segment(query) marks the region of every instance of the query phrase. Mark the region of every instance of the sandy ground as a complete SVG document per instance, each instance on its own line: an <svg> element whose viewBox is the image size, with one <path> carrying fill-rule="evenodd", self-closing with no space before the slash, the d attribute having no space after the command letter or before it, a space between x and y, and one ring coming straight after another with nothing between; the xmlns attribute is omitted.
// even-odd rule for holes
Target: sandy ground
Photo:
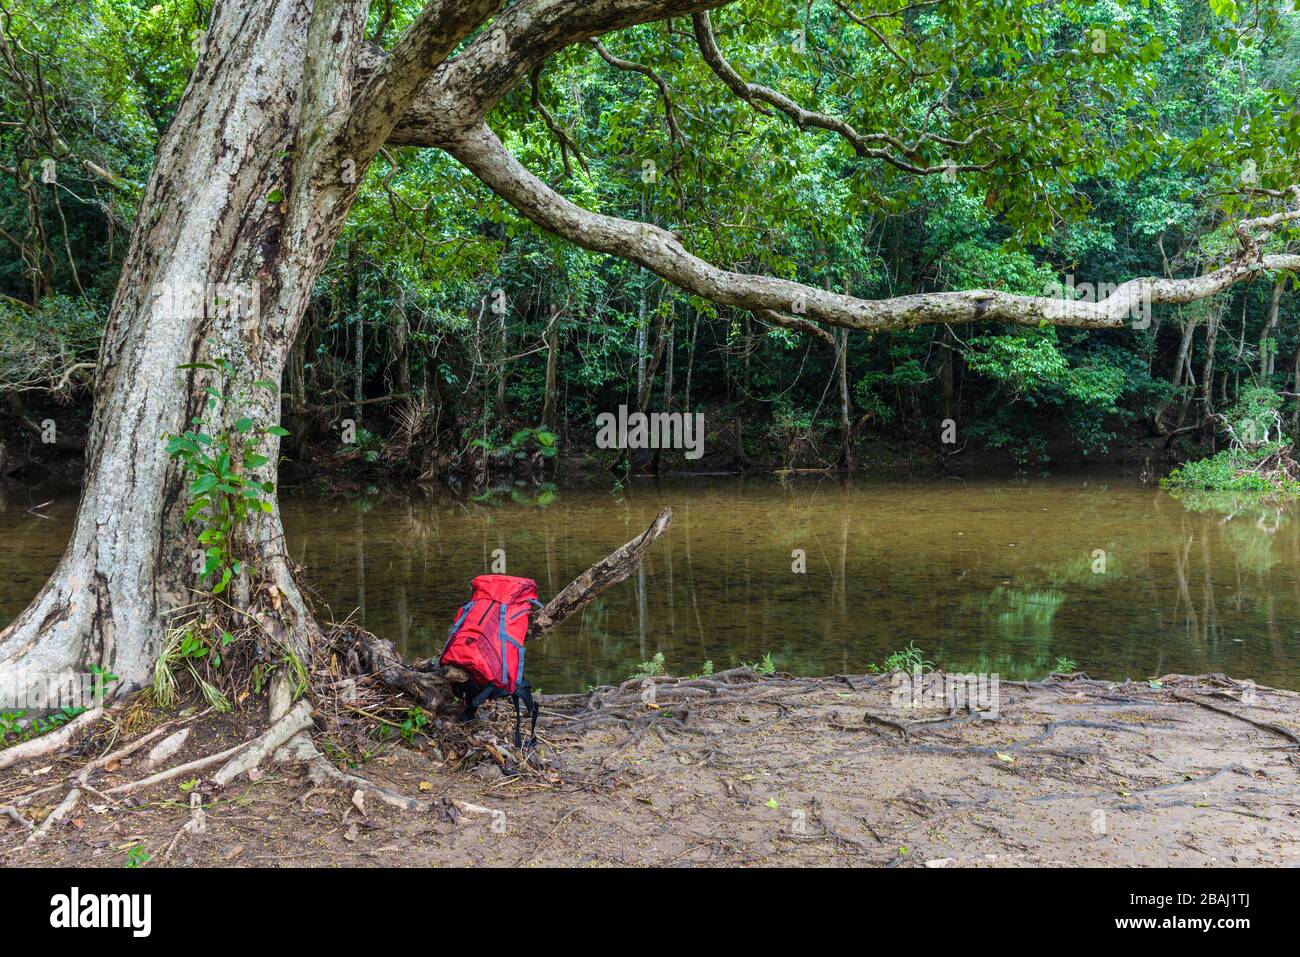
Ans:
<svg viewBox="0 0 1300 957"><path fill-rule="evenodd" d="M729 673L716 679L657 679L654 708L642 700L642 684L544 699L539 767L508 776L491 756L496 749L512 768L507 710L411 749L390 741L367 755L349 744L353 767L318 734L316 744L351 772L422 803L417 810L398 809L338 781L313 784L300 763L266 763L257 777L217 789L204 779L178 779L114 800L103 792L147 774L133 757L94 773L77 808L33 844L26 826L0 816L0 862L10 866L61 865L123 867L130 857L146 866L763 865L842 865L928 867L1242 865L1300 865L1300 696L1212 675L1121 683L1052 677L1041 683L1001 683L997 718L898 705L890 676L802 678ZM77 753L0 771L0 805L18 803L21 816L37 823L65 796L62 780L110 746L102 735L82 742ZM173 765L228 747L257 730L248 718L211 716L202 720ZM202 802L206 820L202 833L183 832L194 799Z"/></svg>

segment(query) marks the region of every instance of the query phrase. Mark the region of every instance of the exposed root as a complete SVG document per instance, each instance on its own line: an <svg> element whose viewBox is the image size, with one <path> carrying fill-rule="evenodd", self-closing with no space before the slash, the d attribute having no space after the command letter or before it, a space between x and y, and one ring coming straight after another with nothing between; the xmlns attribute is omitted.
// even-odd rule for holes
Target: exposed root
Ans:
<svg viewBox="0 0 1300 957"><path fill-rule="evenodd" d="M136 752L178 724L188 724L211 714L211 708L196 714L177 720L166 722L119 749L105 754L87 763L76 775L76 781L84 787L93 773Z"/></svg>
<svg viewBox="0 0 1300 957"><path fill-rule="evenodd" d="M104 793L110 795L125 794L160 783L168 781L189 773L203 769L228 759L248 746L248 742L243 742L223 751L177 766L142 779L128 782L110 789Z"/></svg>
<svg viewBox="0 0 1300 957"><path fill-rule="evenodd" d="M88 710L57 730L10 747L0 751L0 769L5 769L21 761L53 753L66 747L71 741L105 715L105 709L101 706Z"/></svg>
<svg viewBox="0 0 1300 957"><path fill-rule="evenodd" d="M178 752L189 737L190 729L187 727L175 732L153 748L144 760L144 767L148 769L157 768Z"/></svg>
<svg viewBox="0 0 1300 957"><path fill-rule="evenodd" d="M314 786L302 799L305 805L306 799L313 794L333 790L322 787L329 781L341 783L357 791L372 794L387 804L408 811L426 811L433 805L429 802L406 797L358 776L345 773L332 765L319 751L306 735L298 734L288 741L275 755L278 763L298 762L307 765L309 778Z"/></svg>
<svg viewBox="0 0 1300 957"><path fill-rule="evenodd" d="M191 793L191 816L186 822L176 833L172 839L162 857L163 862L168 861L180 838L185 834L206 834L206 813L203 808L201 795L196 791Z"/></svg>
<svg viewBox="0 0 1300 957"><path fill-rule="evenodd" d="M81 791L75 788L70 790L63 800L28 838L27 843L34 843L44 838L52 827L70 813L76 807L81 797Z"/></svg>
<svg viewBox="0 0 1300 957"><path fill-rule="evenodd" d="M1273 723L1259 721L1225 708L1220 707L1177 691L1172 691L1173 696L1180 700L1191 703L1215 712L1247 723L1257 728L1275 733L1287 738L1295 744L1300 746L1300 736L1289 730Z"/></svg>
<svg viewBox="0 0 1300 957"><path fill-rule="evenodd" d="M36 827L29 821L13 806L5 805L7 806L0 806L0 816L5 816L14 822L30 831Z"/></svg>
<svg viewBox="0 0 1300 957"><path fill-rule="evenodd" d="M224 787L240 775L257 767L260 762L287 742L292 736L311 725L312 704L305 698L292 708L281 718L212 776L212 783L219 787Z"/></svg>

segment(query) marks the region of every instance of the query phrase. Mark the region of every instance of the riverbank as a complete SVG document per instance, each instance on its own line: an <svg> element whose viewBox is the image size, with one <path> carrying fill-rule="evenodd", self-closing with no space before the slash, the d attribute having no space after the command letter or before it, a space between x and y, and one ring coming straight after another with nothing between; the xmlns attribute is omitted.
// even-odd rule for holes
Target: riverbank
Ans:
<svg viewBox="0 0 1300 957"><path fill-rule="evenodd" d="M652 703L642 681L577 695L545 696L539 729L541 761L507 777L500 766L513 770L508 706L469 726L437 723L407 747L398 736L363 747L317 739L317 746L347 771L383 788L388 797L291 761L263 764L259 773L218 790L197 772L114 798L112 790L149 773L129 757L90 774L79 806L38 841L28 843L28 828L0 814L0 862L13 866L145 866L530 865L631 866L824 864L919 867L1064 866L1283 866L1300 864L1300 695L1213 675L1115 683L1070 676L999 685L996 719L928 707L900 707L893 676L801 678L736 670L712 677L656 679ZM122 742L99 736L63 758L9 769L0 776L0 805L21 803L20 816L38 822L61 800L65 788L51 786ZM169 767L230 747L254 732L254 722L237 714L193 720L194 731ZM192 801L203 805L203 828L192 827ZM154 714L135 733L163 719Z"/></svg>

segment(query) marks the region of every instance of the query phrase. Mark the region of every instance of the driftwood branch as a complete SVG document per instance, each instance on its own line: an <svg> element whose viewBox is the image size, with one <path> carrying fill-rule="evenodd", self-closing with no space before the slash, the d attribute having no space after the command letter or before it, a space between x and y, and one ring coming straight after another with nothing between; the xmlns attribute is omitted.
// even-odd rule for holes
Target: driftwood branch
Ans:
<svg viewBox="0 0 1300 957"><path fill-rule="evenodd" d="M358 628L348 628L344 636L349 645L348 654L355 653L359 665L384 684L407 695L430 711L445 710L455 704L452 685L466 678L458 669L441 669L434 659L407 665L389 641L375 637ZM672 518L672 508L664 508L647 529L589 568L557 593L546 606L531 618L528 639L533 642L583 608L606 589L625 580L638 566L643 556L668 528Z"/></svg>
<svg viewBox="0 0 1300 957"><path fill-rule="evenodd" d="M584 607L606 589L625 580L639 565L644 554L667 529L672 519L671 507L665 507L646 530L594 565L556 594L546 606L532 618L527 640L535 640Z"/></svg>

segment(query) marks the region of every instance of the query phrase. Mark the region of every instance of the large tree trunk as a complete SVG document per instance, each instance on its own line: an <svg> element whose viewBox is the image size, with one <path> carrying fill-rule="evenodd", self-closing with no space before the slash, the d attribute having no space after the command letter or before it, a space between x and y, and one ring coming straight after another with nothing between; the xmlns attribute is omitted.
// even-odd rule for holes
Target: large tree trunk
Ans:
<svg viewBox="0 0 1300 957"><path fill-rule="evenodd" d="M232 363L242 381L279 380L308 296L336 238L355 188L289 181L313 146L298 141L299 119L306 109L327 110L350 92L335 81L304 85L310 14L309 0L234 0L216 5L196 69L160 148L135 226L101 346L82 497L70 542L55 572L31 605L0 636L0 669L44 673L87 670L94 663L112 670L129 686L145 683L157 656L169 614L194 602L196 529L184 523L185 479L164 448L164 433L182 431L203 408L211 376L205 370L177 370L183 364L221 357ZM278 510L261 518L236 545L246 555L262 593L273 585L277 616L267 627L298 648L314 623L292 580ZM180 302L189 294L222 284L257 290L258 307L252 316ZM248 414L267 426L279 420L279 402L264 393L256 405L216 410L227 422ZM344 14L312 31L332 28L334 47L345 55L357 39ZM273 479L279 441L269 436L264 451L271 463L258 478ZM250 581L231 589L231 603L248 602Z"/></svg>

